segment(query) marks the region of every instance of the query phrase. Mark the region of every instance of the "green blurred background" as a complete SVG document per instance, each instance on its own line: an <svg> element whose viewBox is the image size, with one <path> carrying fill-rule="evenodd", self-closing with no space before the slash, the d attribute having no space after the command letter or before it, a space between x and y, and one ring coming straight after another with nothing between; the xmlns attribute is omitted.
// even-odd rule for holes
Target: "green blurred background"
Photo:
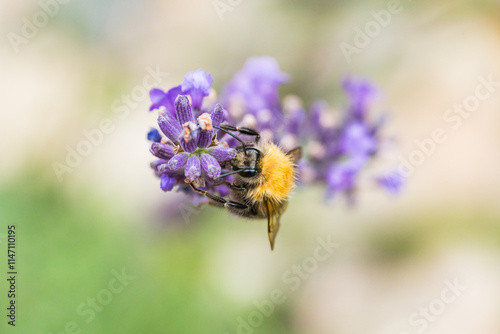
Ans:
<svg viewBox="0 0 500 334"><path fill-rule="evenodd" d="M479 76L500 79L500 1L402 1L401 10L349 63L341 50L342 42L353 44L357 30L374 19L372 11L388 10L387 1L233 1L196 0L192 1L75 0L66 2L1 1L0 6L0 31L3 37L0 53L2 107L0 113L0 301L2 333L305 333L309 334L500 333L500 91L496 91L454 130L442 118L446 111L475 93ZM319 97L340 108L346 103L340 91L340 81L346 73L367 76L382 87L385 95L377 110L390 113L386 152L374 169L398 163L400 156L406 159L417 147L414 141L430 138L433 129L444 128L447 138L408 179L402 196L391 197L362 183L356 207L350 208L342 201L324 203L322 189L297 190L284 217L275 252L270 252L264 222L245 222L213 208L194 209L172 194L164 194L148 166L151 158L144 133L156 122L146 95L126 104L121 97L139 91L149 67L169 74L157 86L167 89L181 82L185 73L202 67L212 74L217 91L249 56L273 55L293 80L282 92L298 94L308 103ZM17 234L18 288L16 328L7 325L7 226L15 224ZM113 126L72 170L57 178L52 163L64 163L68 153L86 139L84 132L98 129L102 120L108 118ZM294 266L302 267L314 254L319 238L330 238L340 246L293 286L286 278ZM54 14L45 21L38 16L39 27L17 45L11 41L42 11L42 5ZM456 280L465 288L453 302L440 302L443 289ZM276 290L284 292L283 302L268 306ZM420 314L423 307L431 310L428 319ZM116 281L123 272L129 280ZM89 303L96 301L93 314Z"/></svg>

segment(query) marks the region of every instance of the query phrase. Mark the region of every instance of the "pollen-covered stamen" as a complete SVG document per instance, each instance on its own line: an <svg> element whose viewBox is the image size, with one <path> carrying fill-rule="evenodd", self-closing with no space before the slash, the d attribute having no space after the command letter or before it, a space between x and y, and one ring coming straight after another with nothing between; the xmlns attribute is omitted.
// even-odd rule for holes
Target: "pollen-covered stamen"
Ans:
<svg viewBox="0 0 500 334"><path fill-rule="evenodd" d="M185 141L187 143L191 140L193 139L194 135L193 136L195 129L196 131L196 124L192 122L188 121L190 122L185 122L183 125L183 132L182 134Z"/></svg>
<svg viewBox="0 0 500 334"><path fill-rule="evenodd" d="M198 117L198 123L201 129L204 130L212 131L213 129L212 124L212 120L210 114L206 113L204 113Z"/></svg>

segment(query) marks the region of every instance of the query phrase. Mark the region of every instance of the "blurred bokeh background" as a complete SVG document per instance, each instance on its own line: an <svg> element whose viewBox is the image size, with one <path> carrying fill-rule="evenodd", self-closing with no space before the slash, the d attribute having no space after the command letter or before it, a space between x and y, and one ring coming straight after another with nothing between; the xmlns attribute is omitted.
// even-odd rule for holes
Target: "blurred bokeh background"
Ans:
<svg viewBox="0 0 500 334"><path fill-rule="evenodd" d="M1 332L38 333L287 333L326 334L498 333L500 328L500 86L491 85L492 93L473 110L451 123L445 120L448 110L477 93L482 78L500 82L500 1L401 1L387 23L348 60L340 46L355 43L358 28L364 30L379 12L396 6L389 1L263 0L246 1L212 0L179 1L87 0L2 1L0 5L0 32L3 37L0 53L0 250L0 282ZM407 180L403 193L396 198L370 188L360 189L356 207L347 207L344 202L325 203L321 188L297 191L285 216L274 253L269 250L264 222L245 222L213 208L194 209L172 194L164 194L148 165L152 158L144 135L155 122L142 83L152 70L162 73L153 85L167 89L181 82L185 73L201 67L211 73L218 91L250 56L273 55L293 80L281 92L299 94L307 104L320 97L339 107L345 104L339 85L344 74L364 75L379 85L385 93L379 109L391 115L385 134L393 139L386 160L396 164L416 153L417 142L431 137L434 130L441 127L446 136ZM6 241L7 225L17 226L18 296L17 328L7 326ZM86 153L58 178L53 162L64 164L69 154L86 140L86 134L101 128L103 120L109 124ZM338 247L321 261L314 257L320 238L338 243Z"/></svg>

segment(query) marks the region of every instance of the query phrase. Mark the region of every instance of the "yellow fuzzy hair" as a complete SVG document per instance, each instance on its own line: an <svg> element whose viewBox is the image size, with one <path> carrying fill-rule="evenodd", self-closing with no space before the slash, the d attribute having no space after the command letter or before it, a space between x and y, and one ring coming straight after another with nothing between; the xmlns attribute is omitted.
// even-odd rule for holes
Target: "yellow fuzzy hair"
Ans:
<svg viewBox="0 0 500 334"><path fill-rule="evenodd" d="M287 199L295 184L295 165L292 160L293 159L277 146L270 142L264 142L260 148L262 153L261 163L262 177L263 181L257 186L249 192L250 197L256 202L266 199L276 204L279 204Z"/></svg>

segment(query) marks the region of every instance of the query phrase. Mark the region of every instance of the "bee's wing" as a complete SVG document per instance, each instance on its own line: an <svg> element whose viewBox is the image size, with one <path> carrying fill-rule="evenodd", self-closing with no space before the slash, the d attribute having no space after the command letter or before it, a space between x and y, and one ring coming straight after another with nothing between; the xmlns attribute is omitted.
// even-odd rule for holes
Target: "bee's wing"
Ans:
<svg viewBox="0 0 500 334"><path fill-rule="evenodd" d="M281 213L277 206L272 201L266 200L264 202L264 207L266 211L268 220L268 235L272 251L274 248L274 242L280 226L280 219Z"/></svg>
<svg viewBox="0 0 500 334"><path fill-rule="evenodd" d="M302 151L301 147L297 147L288 152L286 154L291 157L292 162L296 165L297 165L302 155Z"/></svg>

